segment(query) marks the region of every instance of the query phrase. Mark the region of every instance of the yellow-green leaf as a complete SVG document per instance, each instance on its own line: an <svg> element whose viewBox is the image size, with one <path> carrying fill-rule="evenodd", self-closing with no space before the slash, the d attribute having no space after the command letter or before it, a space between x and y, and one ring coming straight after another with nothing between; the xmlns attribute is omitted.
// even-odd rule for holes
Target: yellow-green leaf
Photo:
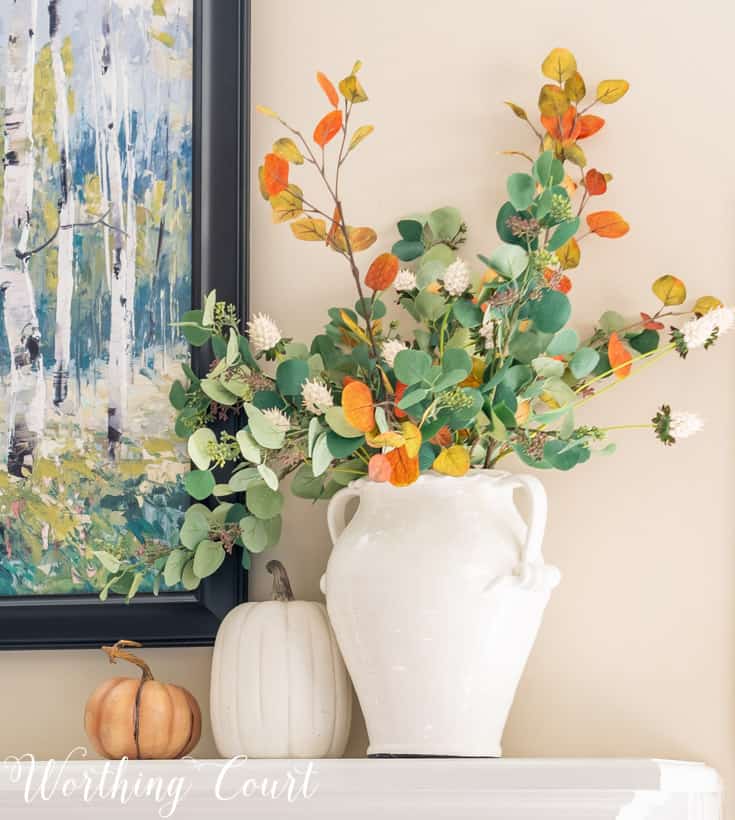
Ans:
<svg viewBox="0 0 735 820"><path fill-rule="evenodd" d="M285 137L276 141L273 145L273 152L283 159L298 165L303 164L304 158L296 144L291 138Z"/></svg>
<svg viewBox="0 0 735 820"><path fill-rule="evenodd" d="M266 201L270 201L270 195L266 188L265 183L265 169L262 164L258 169L258 176L259 188L261 195Z"/></svg>
<svg viewBox="0 0 735 820"><path fill-rule="evenodd" d="M597 100L605 104L610 104L616 102L625 95L629 88L629 83L624 80L602 80L597 87Z"/></svg>
<svg viewBox="0 0 735 820"><path fill-rule="evenodd" d="M326 224L324 220L307 217L291 223L291 230L296 238L303 241L325 241L327 235Z"/></svg>
<svg viewBox="0 0 735 820"><path fill-rule="evenodd" d="M358 103L367 101L368 97L363 88L356 75L353 73L342 80L339 84L339 90L347 101L353 103Z"/></svg>
<svg viewBox="0 0 735 820"><path fill-rule="evenodd" d="M280 119L279 115L271 109L261 105L256 105L256 111L262 114L271 118Z"/></svg>
<svg viewBox="0 0 735 820"><path fill-rule="evenodd" d="M356 252L365 250L374 244L377 239L377 234L371 227L358 227L356 228L348 227L348 234L352 251Z"/></svg>
<svg viewBox="0 0 735 820"><path fill-rule="evenodd" d="M405 444L407 454L410 458L417 457L422 443L422 434L420 430L416 425L409 421L406 421L401 424L401 428Z"/></svg>
<svg viewBox="0 0 735 820"><path fill-rule="evenodd" d="M723 302L717 298L712 296L705 296L698 298L694 305L693 310L694 313L700 316L705 314L715 309L723 306Z"/></svg>
<svg viewBox="0 0 735 820"><path fill-rule="evenodd" d="M505 101L505 103L512 111L516 117L525 121L528 121L528 117L526 111L520 106L510 101Z"/></svg>
<svg viewBox="0 0 735 820"><path fill-rule="evenodd" d="M686 299L686 288L683 281L671 275L665 275L660 277L653 283L652 288L653 293L667 306L672 306L681 305Z"/></svg>
<svg viewBox="0 0 735 820"><path fill-rule="evenodd" d="M351 151L373 132L375 126L369 125L363 125L356 130L351 139L349 145L349 151Z"/></svg>
<svg viewBox="0 0 735 820"><path fill-rule="evenodd" d="M549 54L542 63L542 72L545 76L550 78L561 84L576 72L577 66L576 61L573 55L568 49L562 48L555 48Z"/></svg>
<svg viewBox="0 0 735 820"><path fill-rule="evenodd" d="M545 84L541 89L538 102L539 109L544 116L560 117L566 112L569 107L570 103L566 93L561 87L551 84Z"/></svg>
<svg viewBox="0 0 735 820"><path fill-rule="evenodd" d="M352 74L357 74L360 70L361 69L363 64L361 60L357 59L355 62L352 69Z"/></svg>
<svg viewBox="0 0 735 820"><path fill-rule="evenodd" d="M564 84L564 89L569 99L573 102L578 102L582 100L586 94L586 88L584 80L579 72L576 71L567 78Z"/></svg>
<svg viewBox="0 0 735 820"><path fill-rule="evenodd" d="M564 158L581 168L585 167L587 163L586 155L580 146L576 143L571 143L567 145L564 145L563 150Z"/></svg>
<svg viewBox="0 0 735 820"><path fill-rule="evenodd" d="M573 236L571 239L555 252L563 270L575 268L579 265L581 254L579 244Z"/></svg>
<svg viewBox="0 0 735 820"><path fill-rule="evenodd" d="M451 476L460 477L464 475L468 472L470 465L470 460L469 453L464 446L458 444L442 450L436 458L433 464L433 469L437 472Z"/></svg>
<svg viewBox="0 0 735 820"><path fill-rule="evenodd" d="M272 209L272 219L274 223L282 223L303 215L303 193L301 188L291 183L287 188L278 194L270 198L270 202Z"/></svg>

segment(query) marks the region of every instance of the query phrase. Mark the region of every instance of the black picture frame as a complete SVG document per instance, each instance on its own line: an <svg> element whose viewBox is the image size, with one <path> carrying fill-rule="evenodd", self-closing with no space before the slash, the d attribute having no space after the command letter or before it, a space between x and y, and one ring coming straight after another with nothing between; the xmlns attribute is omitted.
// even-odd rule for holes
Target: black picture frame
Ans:
<svg viewBox="0 0 735 820"><path fill-rule="evenodd" d="M237 305L241 316L247 315L247 227L248 223L250 0L194 0L194 156L193 195L192 278L194 307L201 306L205 294L216 287L218 298ZM148 646L188 646L211 645L223 616L247 597L247 576L237 555L229 556L219 572L204 581L196 591L138 595L128 604L114 595L103 603L96 595L0 597L0 650L40 649L94 648L121 638L136 639ZM204 370L208 365L206 350L195 350L193 358L195 369Z"/></svg>

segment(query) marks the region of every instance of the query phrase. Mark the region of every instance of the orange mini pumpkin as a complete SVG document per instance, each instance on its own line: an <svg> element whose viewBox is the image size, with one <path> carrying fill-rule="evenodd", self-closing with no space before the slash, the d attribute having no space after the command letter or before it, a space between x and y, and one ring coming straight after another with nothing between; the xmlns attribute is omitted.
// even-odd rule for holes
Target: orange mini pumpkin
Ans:
<svg viewBox="0 0 735 820"><path fill-rule="evenodd" d="M201 734L201 714L199 706L193 695L182 687L157 681L146 663L131 652L126 651L127 647L141 648L142 644L122 639L113 646L102 646L113 664L119 659L133 663L143 671L140 679L121 677L111 679L100 685L89 698L85 710L85 731L98 753L109 759L178 759L192 751L198 742Z"/></svg>

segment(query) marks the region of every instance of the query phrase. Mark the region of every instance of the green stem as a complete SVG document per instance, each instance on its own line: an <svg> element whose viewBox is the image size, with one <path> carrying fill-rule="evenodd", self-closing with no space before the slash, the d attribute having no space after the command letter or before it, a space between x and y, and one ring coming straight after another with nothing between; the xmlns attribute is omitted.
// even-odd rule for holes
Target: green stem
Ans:
<svg viewBox="0 0 735 820"><path fill-rule="evenodd" d="M657 348L644 354L640 354L628 361L614 367L597 376L576 389L574 393L578 394L592 385L604 379L608 378L619 370L631 366L635 363L651 358L657 359L674 349L675 345L671 343L662 348Z"/></svg>

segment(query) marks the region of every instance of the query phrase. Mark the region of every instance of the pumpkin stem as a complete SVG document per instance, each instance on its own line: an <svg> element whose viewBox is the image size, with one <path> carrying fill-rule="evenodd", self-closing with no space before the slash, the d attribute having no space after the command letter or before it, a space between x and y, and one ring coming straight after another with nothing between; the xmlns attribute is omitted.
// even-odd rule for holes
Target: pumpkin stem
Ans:
<svg viewBox="0 0 735 820"><path fill-rule="evenodd" d="M116 663L119 658L135 665L141 669L141 678L143 682L155 679L150 668L143 660L132 653L125 650L125 647L142 648L142 644L138 642L129 640L120 640L112 646L101 646L102 650L107 654L111 663Z"/></svg>
<svg viewBox="0 0 735 820"><path fill-rule="evenodd" d="M295 600L288 575L285 568L281 562L277 560L270 560L266 565L266 569L273 577L273 585L272 600L284 602L289 602Z"/></svg>

